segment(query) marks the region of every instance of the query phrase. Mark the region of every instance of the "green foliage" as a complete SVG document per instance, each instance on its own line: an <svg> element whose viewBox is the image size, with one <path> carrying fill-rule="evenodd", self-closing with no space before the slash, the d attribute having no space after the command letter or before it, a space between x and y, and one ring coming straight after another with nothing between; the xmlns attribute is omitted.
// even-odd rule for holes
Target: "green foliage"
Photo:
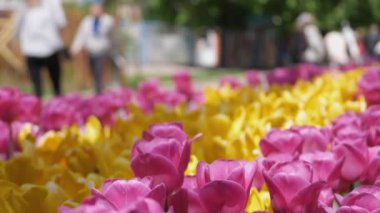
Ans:
<svg viewBox="0 0 380 213"><path fill-rule="evenodd" d="M315 15L318 24L322 29L327 30L335 29L340 26L341 21L348 20L355 26L366 26L374 22L380 22L380 0L150 0L147 6L147 12L148 18L153 18L162 20L170 24L179 25L185 25L197 28L217 26L231 28L244 28L252 17L273 16L278 23L280 28L287 31L292 29L296 17L302 12L306 11Z"/></svg>
<svg viewBox="0 0 380 213"><path fill-rule="evenodd" d="M227 0L151 0L148 5L147 11L148 18L158 18L167 22L170 24L174 24L185 25L193 27L220 26L233 28L240 27L244 27L246 20L250 13L249 9L237 1Z"/></svg>

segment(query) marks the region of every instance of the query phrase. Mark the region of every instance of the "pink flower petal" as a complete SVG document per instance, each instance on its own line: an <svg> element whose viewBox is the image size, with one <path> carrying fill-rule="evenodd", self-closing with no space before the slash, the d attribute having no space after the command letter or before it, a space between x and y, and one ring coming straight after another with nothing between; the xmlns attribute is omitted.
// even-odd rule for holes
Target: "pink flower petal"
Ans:
<svg viewBox="0 0 380 213"><path fill-rule="evenodd" d="M131 166L133 171L136 177L140 177L141 178L150 176L152 177L153 185L155 186L161 183L164 183L167 189L167 193L171 193L175 189L181 186L183 181L183 174L178 173L178 171L171 161L164 157L163 156L146 153L147 154L141 154L132 159Z"/></svg>
<svg viewBox="0 0 380 213"><path fill-rule="evenodd" d="M236 212L241 212L244 210L247 200L246 194L243 188L238 184L232 181L212 181L204 186L199 192L199 195L209 212L219 212L223 213Z"/></svg>

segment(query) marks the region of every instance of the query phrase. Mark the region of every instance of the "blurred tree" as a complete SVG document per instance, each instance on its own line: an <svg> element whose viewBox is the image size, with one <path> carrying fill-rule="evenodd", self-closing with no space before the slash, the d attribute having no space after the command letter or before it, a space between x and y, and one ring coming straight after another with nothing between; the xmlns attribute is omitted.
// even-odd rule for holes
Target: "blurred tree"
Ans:
<svg viewBox="0 0 380 213"><path fill-rule="evenodd" d="M278 25L281 30L288 31L292 29L296 18L300 13L306 11L315 15L317 23L323 30L329 30L336 29L344 19L351 22L353 26L366 26L374 22L380 22L380 13L377 12L380 8L380 0L282 0L150 0L148 6L147 18L159 19L171 24L187 25L196 28L215 26L231 28L243 28L248 25L249 17L262 16L272 16L274 24Z"/></svg>
<svg viewBox="0 0 380 213"><path fill-rule="evenodd" d="M170 24L186 25L194 28L215 26L233 28L240 28L245 27L247 18L248 18L251 12L245 5L235 0L151 0L148 5L147 17L149 18L160 19Z"/></svg>

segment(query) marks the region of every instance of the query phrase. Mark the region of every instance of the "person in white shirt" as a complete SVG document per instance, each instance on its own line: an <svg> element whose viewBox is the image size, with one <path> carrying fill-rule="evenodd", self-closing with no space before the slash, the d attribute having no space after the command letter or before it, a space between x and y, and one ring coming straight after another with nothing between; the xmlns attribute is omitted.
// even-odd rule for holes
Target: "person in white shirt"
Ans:
<svg viewBox="0 0 380 213"><path fill-rule="evenodd" d="M61 32L66 25L66 17L60 0L27 0L20 4L16 19L16 32L19 40L22 53L25 55L30 76L34 86L35 94L40 98L43 94L42 83L40 73L42 68L47 67L53 86L54 91L57 96L61 94L60 75L61 71L59 53L63 48L63 42L61 36Z"/></svg>
<svg viewBox="0 0 380 213"><path fill-rule="evenodd" d="M323 38L320 31L314 23L314 17L310 13L304 12L297 17L296 26L298 30L302 35L302 41L295 41L298 42L304 42L302 50L300 58L301 58L302 62L313 63L322 63L325 57L325 50L323 44Z"/></svg>
<svg viewBox="0 0 380 213"><path fill-rule="evenodd" d="M348 54L347 47L344 37L341 32L337 31L331 31L326 34L324 39L327 52L328 60L331 66L335 66L344 65L348 63L350 59Z"/></svg>
<svg viewBox="0 0 380 213"><path fill-rule="evenodd" d="M342 23L342 28L341 32L343 36L346 43L349 54L349 55L353 61L357 63L361 63L361 56L357 39L355 33L351 27L349 22L346 21Z"/></svg>
<svg viewBox="0 0 380 213"><path fill-rule="evenodd" d="M114 19L108 14L104 13L103 7L101 1L96 1L91 8L91 14L85 17L82 21L79 28L71 48L71 53L74 55L78 54L83 48L87 52L90 70L94 80L95 84L96 92L99 93L103 90L103 73L105 66L106 61L109 59L111 50L114 45L113 33L114 25Z"/></svg>

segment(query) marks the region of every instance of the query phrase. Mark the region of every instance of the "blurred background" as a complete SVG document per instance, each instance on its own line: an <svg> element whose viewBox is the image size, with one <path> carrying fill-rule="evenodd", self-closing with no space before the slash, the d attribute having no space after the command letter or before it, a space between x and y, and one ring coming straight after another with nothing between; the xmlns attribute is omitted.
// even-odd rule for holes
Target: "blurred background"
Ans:
<svg viewBox="0 0 380 213"><path fill-rule="evenodd" d="M354 62L361 63L368 59L375 60L380 52L380 37L377 25L380 21L380 0L341 0L337 1L325 0L225 0L108 0L104 2L106 11L114 17L116 22L117 50L122 58L122 65L116 62L107 64L105 79L109 88L119 85L135 87L142 79L153 76L159 77L164 82L169 82L171 73L180 70L191 70L196 81L207 83L226 73L243 77L242 71L249 69L269 70L276 67L306 62L332 66L341 65ZM0 0L0 86L15 86L32 93L24 60L14 34L15 12L20 1L16 0ZM63 82L64 92L85 91L92 89L92 83L84 52L78 56L64 61ZM89 12L90 1L82 0L62 0L67 20L67 26L64 33L65 43L71 44L82 18ZM316 49L320 49L322 55L317 59L313 57L297 57L302 51L306 52L313 42ZM331 52L339 39L346 41L340 49L348 57L341 59L335 59L333 54L343 54ZM311 24L318 30L308 39L304 26ZM318 32L322 37L318 41Z"/></svg>

